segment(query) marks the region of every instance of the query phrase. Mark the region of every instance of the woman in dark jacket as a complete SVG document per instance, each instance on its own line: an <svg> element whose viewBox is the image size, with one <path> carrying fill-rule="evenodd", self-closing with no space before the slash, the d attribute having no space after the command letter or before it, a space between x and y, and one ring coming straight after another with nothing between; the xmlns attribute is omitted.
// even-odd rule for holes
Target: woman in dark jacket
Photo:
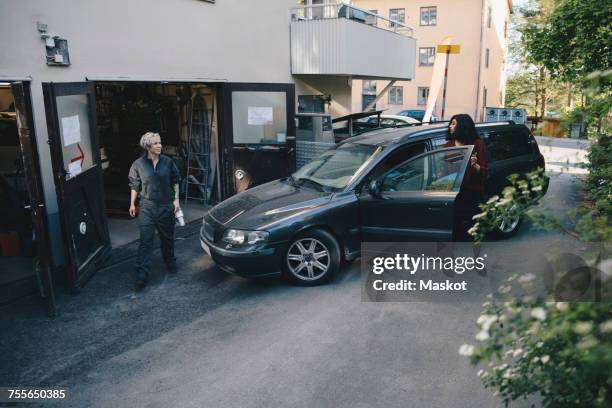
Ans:
<svg viewBox="0 0 612 408"><path fill-rule="evenodd" d="M457 114L452 117L449 124L447 137L449 141L447 146L456 146L473 145L474 147L466 172L461 189L457 197L455 207L455 221L453 237L454 241L470 241L471 237L467 231L474 225L472 217L480 212L478 205L483 202L485 195L485 181L487 174L487 164L485 147L484 143L479 137L472 119L468 114Z"/></svg>

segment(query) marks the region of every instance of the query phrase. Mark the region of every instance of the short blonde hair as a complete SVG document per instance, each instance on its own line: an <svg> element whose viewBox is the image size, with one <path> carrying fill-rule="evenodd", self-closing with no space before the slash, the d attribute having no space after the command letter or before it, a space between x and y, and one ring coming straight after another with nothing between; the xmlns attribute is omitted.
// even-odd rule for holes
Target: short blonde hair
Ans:
<svg viewBox="0 0 612 408"><path fill-rule="evenodd" d="M152 132L148 132L142 135L139 143L142 148L142 149L146 150L155 143L155 139L159 139L161 143L161 137L158 133Z"/></svg>

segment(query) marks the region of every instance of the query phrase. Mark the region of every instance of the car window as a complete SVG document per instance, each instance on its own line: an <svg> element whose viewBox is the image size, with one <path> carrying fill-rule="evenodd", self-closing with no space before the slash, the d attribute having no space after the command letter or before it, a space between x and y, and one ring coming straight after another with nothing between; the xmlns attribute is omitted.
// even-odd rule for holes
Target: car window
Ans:
<svg viewBox="0 0 612 408"><path fill-rule="evenodd" d="M484 131L481 136L484 140L488 155L489 161L496 161L508 159L524 155L531 154L532 150L528 132L518 128L508 128L504 129Z"/></svg>
<svg viewBox="0 0 612 408"><path fill-rule="evenodd" d="M333 190L338 190L344 188L352 179L360 174L374 156L383 149L370 145L363 145L351 143L345 143L324 153L299 169L293 176L299 183L299 180L310 180L326 188Z"/></svg>
<svg viewBox="0 0 612 408"><path fill-rule="evenodd" d="M408 160L412 157L414 157L425 152L425 143L414 143L407 146L404 146L396 149L392 152L380 163L375 167L367 178L366 183L377 178L396 166Z"/></svg>
<svg viewBox="0 0 612 408"><path fill-rule="evenodd" d="M458 189L457 182L462 163L468 150L467 148L444 150L432 152L409 161L393 169L384 175L381 184L381 192L432 191L452 191Z"/></svg>

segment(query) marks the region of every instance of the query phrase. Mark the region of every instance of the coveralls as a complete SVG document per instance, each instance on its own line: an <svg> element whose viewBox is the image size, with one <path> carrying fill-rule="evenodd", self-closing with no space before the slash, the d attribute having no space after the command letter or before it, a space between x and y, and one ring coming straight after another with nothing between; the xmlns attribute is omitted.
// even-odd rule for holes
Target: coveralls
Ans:
<svg viewBox="0 0 612 408"><path fill-rule="evenodd" d="M137 278L146 282L151 265L151 260L155 230L159 233L163 258L169 271L176 272L176 259L174 255L174 242L175 222L173 200L174 202L174 185L179 183L179 173L175 163L170 157L161 154L155 167L146 153L132 164L128 176L130 188L140 194L139 226L140 232L140 242L136 267Z"/></svg>

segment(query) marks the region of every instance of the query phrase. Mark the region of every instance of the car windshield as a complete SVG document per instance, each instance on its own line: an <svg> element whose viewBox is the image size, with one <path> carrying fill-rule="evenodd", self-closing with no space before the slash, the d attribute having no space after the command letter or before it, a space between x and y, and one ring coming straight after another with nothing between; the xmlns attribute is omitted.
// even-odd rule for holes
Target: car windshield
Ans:
<svg viewBox="0 0 612 408"><path fill-rule="evenodd" d="M383 149L375 146L350 143L346 143L329 150L305 165L293 174L293 180L299 185L307 185L325 191L337 191L346 187L353 178L359 175L371 159Z"/></svg>

